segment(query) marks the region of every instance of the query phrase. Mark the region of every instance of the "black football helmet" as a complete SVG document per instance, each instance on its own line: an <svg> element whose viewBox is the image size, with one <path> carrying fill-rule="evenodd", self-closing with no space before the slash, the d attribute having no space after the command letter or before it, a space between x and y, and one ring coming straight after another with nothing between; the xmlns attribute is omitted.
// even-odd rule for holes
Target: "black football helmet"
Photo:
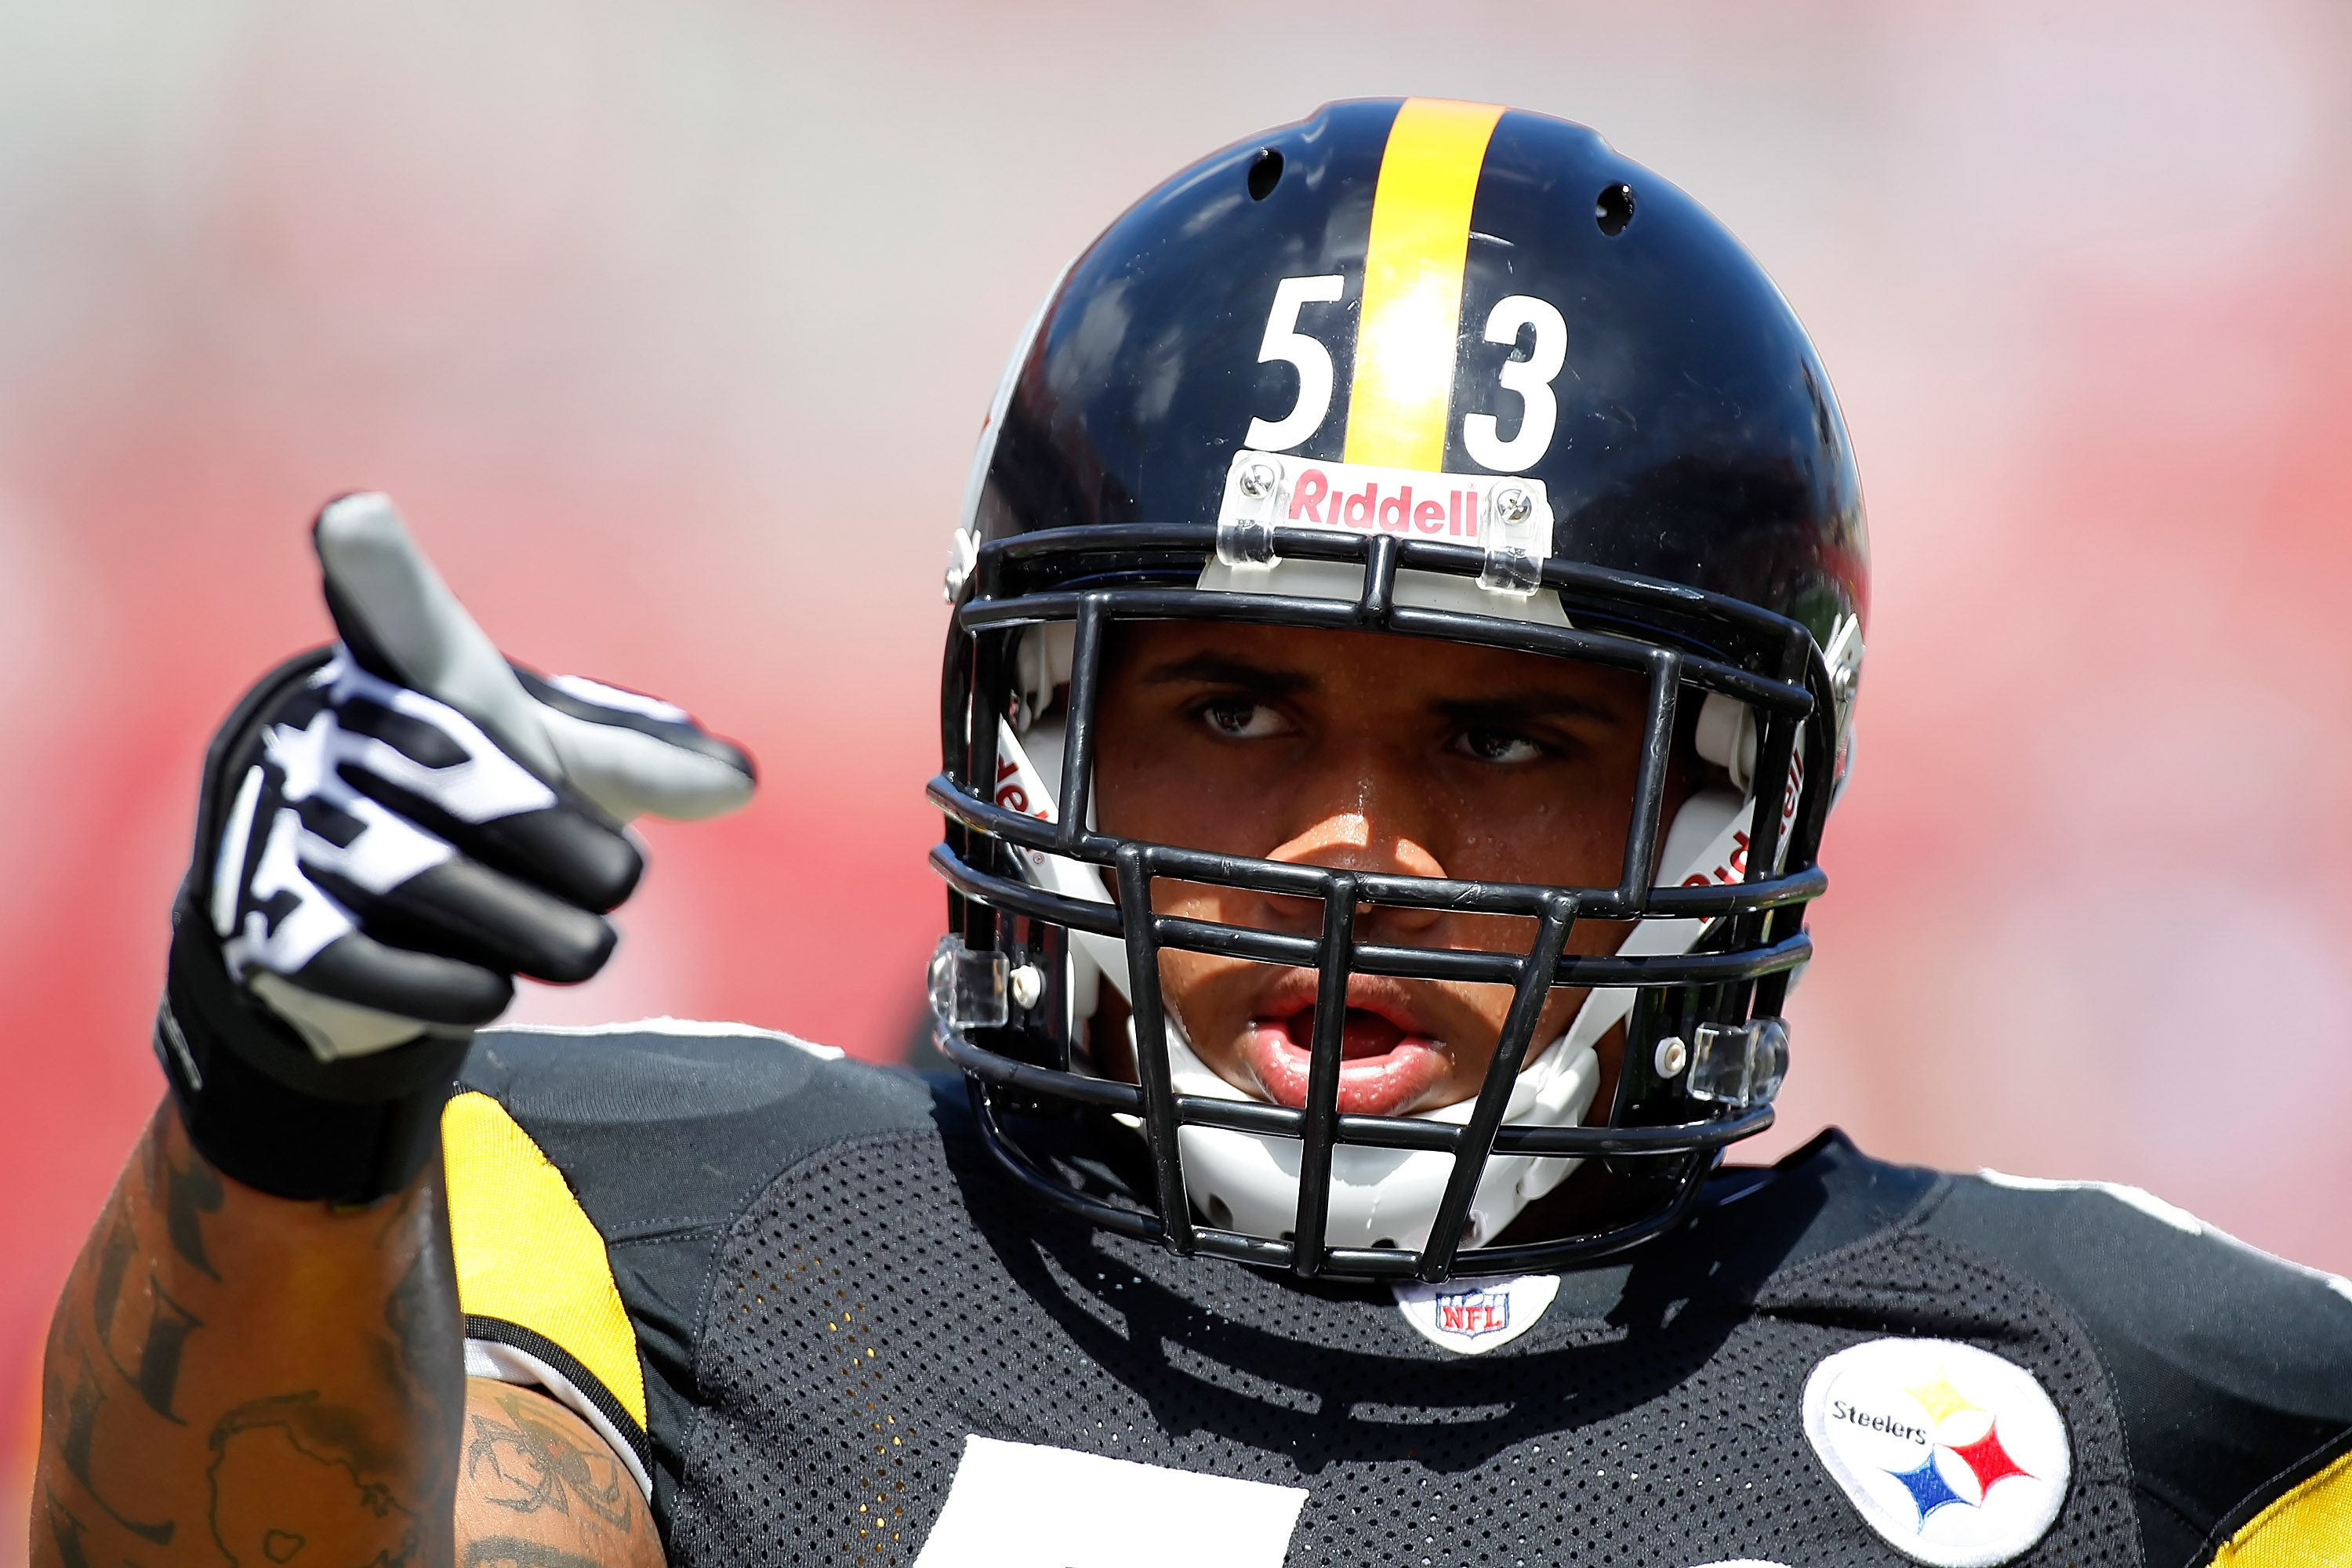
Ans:
<svg viewBox="0 0 2352 1568"><path fill-rule="evenodd" d="M948 822L932 863L949 885L950 931L931 965L938 1042L968 1078L980 1125L1005 1169L1048 1201L1123 1234L1305 1275L1443 1278L1553 1268L1616 1253L1676 1224L1728 1144L1765 1130L1786 1061L1785 994L1811 952L1802 909L1825 888L1816 847L1844 773L1866 596L1866 537L1855 466L1829 382L1790 308L1749 254L1694 200L1575 123L1486 105L1418 99L1344 102L1203 159L1139 200L1070 265L1024 335L991 410L950 564L940 771L929 794ZM1090 807L1097 689L1107 634L1119 620L1171 618L1341 629L1499 647L1635 671L1647 685L1646 736L1617 885L1569 887L1363 874L1139 841L1097 830ZM1339 1114L1342 1008L1318 1009L1304 1110L1251 1100L1202 1070L1148 978L1171 946L1313 969L1329 996L1354 973L1515 986L1494 1063L1476 1099L1428 1116ZM1357 941L1357 910L1379 904L1525 916L1527 951L1476 952ZM1322 900L1319 935L1284 934L1154 913L1155 878ZM1114 1118L1139 1131L1150 1175L1123 1184L1055 1151L1061 1112ZM1582 1160L1615 1173L1597 1217L1526 1238L1506 1227ZM1085 1041L1106 980L1128 997L1137 1082L1097 1072ZM1612 1103L1596 1108L1581 1053L1621 1023L1624 1041ZM1677 742L1705 759L1709 784L1664 822L1664 780ZM1549 988L1593 988L1569 1037L1534 1038ZM1577 921L1636 921L1612 955L1563 952Z"/></svg>

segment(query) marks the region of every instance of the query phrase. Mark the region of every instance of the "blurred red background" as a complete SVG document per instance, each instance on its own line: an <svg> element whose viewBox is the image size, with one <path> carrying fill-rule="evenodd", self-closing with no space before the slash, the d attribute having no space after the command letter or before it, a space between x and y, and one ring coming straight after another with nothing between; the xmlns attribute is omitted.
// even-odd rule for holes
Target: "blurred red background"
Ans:
<svg viewBox="0 0 2352 1568"><path fill-rule="evenodd" d="M972 438L1009 339L1060 263L1133 196L1194 155L1337 97L1406 91L1503 100L1584 121L1704 200L1749 241L1817 334L1860 448L1877 547L1858 779L1831 829L1819 963L1792 1010L1797 1059L1770 1154L1832 1119L1884 1156L2143 1184L2263 1247L2352 1271L2351 1146L2336 1131L2352 996L2337 910L2351 866L2352 621L2341 605L2352 550L2352 21L2326 3L2042 5L921 5L142 6L44 0L0 10L0 1503L17 1508L32 1458L40 1332L76 1244L161 1086L145 1042L203 741L255 672L326 629L302 528L337 489L391 489L458 592L516 657L673 695L753 748L766 773L760 803L725 824L650 830L656 865L610 973L574 993L532 990L521 1016L564 1022L675 1013L781 1026L882 1059L903 1049L940 901L923 868L943 553Z"/></svg>

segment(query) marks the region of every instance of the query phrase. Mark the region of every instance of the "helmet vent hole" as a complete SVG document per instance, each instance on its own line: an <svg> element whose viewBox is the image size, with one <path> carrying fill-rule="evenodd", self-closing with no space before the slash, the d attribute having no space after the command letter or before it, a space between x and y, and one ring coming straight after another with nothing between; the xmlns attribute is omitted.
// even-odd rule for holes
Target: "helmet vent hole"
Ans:
<svg viewBox="0 0 2352 1568"><path fill-rule="evenodd" d="M1247 187L1253 201L1264 201L1275 190L1284 173L1284 158L1280 152L1271 147L1260 152L1251 164L1247 178Z"/></svg>
<svg viewBox="0 0 2352 1568"><path fill-rule="evenodd" d="M1233 1229L1234 1216L1230 1206L1222 1197L1213 1194L1208 1197L1204 1205L1206 1215L1211 1225L1221 1229Z"/></svg>
<svg viewBox="0 0 2352 1568"><path fill-rule="evenodd" d="M1631 185L1621 183L1606 188L1597 196L1594 211L1597 225L1604 235L1613 237L1621 234L1632 221L1635 211L1635 195Z"/></svg>

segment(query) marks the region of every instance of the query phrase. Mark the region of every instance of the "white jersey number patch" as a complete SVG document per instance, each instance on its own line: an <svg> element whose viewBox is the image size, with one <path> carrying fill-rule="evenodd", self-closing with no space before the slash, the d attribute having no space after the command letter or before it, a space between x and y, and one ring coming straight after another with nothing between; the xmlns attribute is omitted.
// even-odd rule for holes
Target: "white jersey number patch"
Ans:
<svg viewBox="0 0 2352 1568"><path fill-rule="evenodd" d="M915 1568L1280 1568L1307 1493L1300 1489L1190 1472L1052 1447L970 1436L940 1517L925 1542Z"/></svg>

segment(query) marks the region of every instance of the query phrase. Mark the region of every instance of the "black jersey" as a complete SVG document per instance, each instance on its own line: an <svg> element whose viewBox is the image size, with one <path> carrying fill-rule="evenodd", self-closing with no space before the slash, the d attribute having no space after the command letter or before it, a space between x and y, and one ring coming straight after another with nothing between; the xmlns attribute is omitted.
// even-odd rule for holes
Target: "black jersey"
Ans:
<svg viewBox="0 0 2352 1568"><path fill-rule="evenodd" d="M776 1035L665 1023L609 1031L489 1030L478 1037L445 1125L459 1279L476 1371L543 1384L597 1421L646 1487L675 1568L811 1563L1108 1564L1531 1564L2283 1563L2352 1562L2352 1289L2246 1247L2134 1191L1945 1174L1870 1160L1832 1131L1769 1169L1727 1169L1689 1226L1616 1264L1551 1277L1419 1287L1313 1282L1171 1254L1054 1214L1002 1180L971 1129L961 1084L863 1066Z"/></svg>

